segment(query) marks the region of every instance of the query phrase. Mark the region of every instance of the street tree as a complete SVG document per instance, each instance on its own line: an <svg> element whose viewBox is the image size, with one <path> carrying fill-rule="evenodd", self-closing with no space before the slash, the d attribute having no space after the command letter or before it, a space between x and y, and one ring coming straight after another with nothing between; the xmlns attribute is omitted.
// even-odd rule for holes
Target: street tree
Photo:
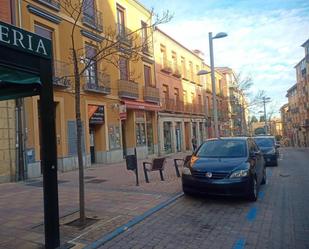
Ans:
<svg viewBox="0 0 309 249"><path fill-rule="evenodd" d="M85 223L86 216L85 211L84 173L84 167L82 151L82 131L81 106L81 86L82 78L90 68L95 68L98 62L103 61L115 67L119 68L119 57L123 56L131 61L138 61L141 57L141 52L152 47L152 33L156 26L170 21L172 17L168 11L158 15L151 11L150 17L141 28L131 31L127 31L124 26L115 25L104 27L104 39L100 42L96 43L97 50L91 54L91 58L85 58L86 50L84 47L79 47L79 43L76 39L80 30L79 23L83 14L87 9L95 7L93 1L85 0L78 1L76 0L54 0L58 2L62 10L69 16L72 21L70 29L70 34L68 38L70 42L70 63L73 68L73 75L70 75L74 83L73 89L75 98L75 119L76 123L78 168L79 168L79 220L81 224ZM133 74L128 76L132 81Z"/></svg>

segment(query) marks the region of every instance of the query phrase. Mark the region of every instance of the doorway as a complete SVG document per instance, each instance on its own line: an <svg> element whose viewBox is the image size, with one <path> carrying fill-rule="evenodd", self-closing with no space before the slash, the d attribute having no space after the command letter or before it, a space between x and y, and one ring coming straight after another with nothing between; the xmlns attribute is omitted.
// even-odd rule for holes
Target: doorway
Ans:
<svg viewBox="0 0 309 249"><path fill-rule="evenodd" d="M177 122L175 128L176 145L176 151L179 152L181 151L181 130L180 126L181 128L181 123L179 122Z"/></svg>

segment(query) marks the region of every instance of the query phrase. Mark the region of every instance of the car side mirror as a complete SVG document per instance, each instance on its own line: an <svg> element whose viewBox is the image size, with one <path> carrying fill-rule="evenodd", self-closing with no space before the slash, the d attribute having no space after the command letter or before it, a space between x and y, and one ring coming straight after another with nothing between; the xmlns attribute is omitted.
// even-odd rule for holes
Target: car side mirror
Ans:
<svg viewBox="0 0 309 249"><path fill-rule="evenodd" d="M276 143L278 144L275 144L276 149L277 148L280 148L280 144Z"/></svg>

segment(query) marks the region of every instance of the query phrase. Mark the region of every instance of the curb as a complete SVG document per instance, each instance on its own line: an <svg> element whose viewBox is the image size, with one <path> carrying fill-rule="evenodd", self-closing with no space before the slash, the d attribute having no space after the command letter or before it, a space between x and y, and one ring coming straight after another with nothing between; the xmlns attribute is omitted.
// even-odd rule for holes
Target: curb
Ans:
<svg viewBox="0 0 309 249"><path fill-rule="evenodd" d="M165 201L150 209L143 214L134 218L127 223L117 228L113 231L105 235L84 248L85 249L95 249L103 245L135 225L139 223L148 217L162 209L178 199L179 198L183 196L184 194L185 193L181 192L166 201Z"/></svg>

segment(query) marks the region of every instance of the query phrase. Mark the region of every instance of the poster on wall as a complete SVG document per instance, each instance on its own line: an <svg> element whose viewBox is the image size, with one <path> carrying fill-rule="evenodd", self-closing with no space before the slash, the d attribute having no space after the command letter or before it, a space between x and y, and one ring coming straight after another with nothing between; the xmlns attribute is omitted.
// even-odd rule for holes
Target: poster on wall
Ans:
<svg viewBox="0 0 309 249"><path fill-rule="evenodd" d="M121 146L120 127L117 125L109 125L108 131L109 137L109 144L110 150L118 149L122 147Z"/></svg>

